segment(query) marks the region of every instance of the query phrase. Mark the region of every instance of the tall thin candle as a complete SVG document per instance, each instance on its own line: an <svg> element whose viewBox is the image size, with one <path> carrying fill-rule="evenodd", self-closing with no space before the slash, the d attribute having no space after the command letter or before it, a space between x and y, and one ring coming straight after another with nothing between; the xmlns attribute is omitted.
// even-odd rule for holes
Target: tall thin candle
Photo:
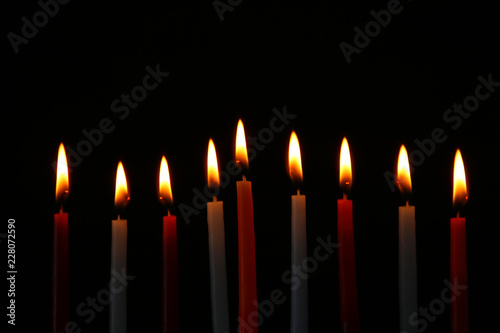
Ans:
<svg viewBox="0 0 500 333"><path fill-rule="evenodd" d="M307 258L306 215L306 196L300 193L300 185L302 182L302 166L299 142L296 134L293 130L291 134L289 146L289 173L293 183L297 186L297 194L291 196L291 244L292 248L291 255L291 261L292 267L300 267ZM300 282L297 287L291 289L291 333L308 333L308 289L307 280ZM296 270L292 270L292 280L300 280L300 277Z"/></svg>
<svg viewBox="0 0 500 333"><path fill-rule="evenodd" d="M453 203L457 210L457 214L456 218L451 218L450 223L450 275L451 283L455 285L467 286L468 283L467 274L466 237L466 221L465 217L459 217L459 209L468 201L465 170L460 150L457 149L455 158L453 175L454 179L453 192ZM467 289L459 291L461 292L451 304L451 333L469 333L468 294Z"/></svg>
<svg viewBox="0 0 500 333"><path fill-rule="evenodd" d="M256 270L255 247L255 237L253 207L253 199L252 195L251 182L247 180L244 174L242 181L237 181L237 197L238 219L238 244L239 266L239 317L240 323L238 332L243 333L247 330L241 321L247 322L250 321L255 322L255 318L251 318L252 314L258 314L257 299ZM245 135L241 118L238 123L236 139L236 161L239 166L245 170L248 168L248 158ZM258 327L254 327L253 333L258 333Z"/></svg>
<svg viewBox="0 0 500 333"><path fill-rule="evenodd" d="M351 159L347 140L345 137L342 142L340 154L340 167L339 172L340 186L343 192L343 198L337 200L338 216L338 240L339 246L338 250L339 260L339 281L341 316L341 332L346 333L355 333L360 332L359 323L358 300L356 278L355 256L353 222L353 210L352 201L346 198L352 183Z"/></svg>
<svg viewBox="0 0 500 333"><path fill-rule="evenodd" d="M416 242L415 229L415 207L410 205L408 199L411 192L411 182L409 162L406 149L403 144L400 150L398 162L398 185L401 192L406 200L406 206L399 206L399 291L400 313L400 330L409 333L417 333L417 326L411 325L410 316L418 311L417 292Z"/></svg>
<svg viewBox="0 0 500 333"><path fill-rule="evenodd" d="M167 209L167 214L163 216L162 253L163 264L162 265L162 332L175 333L179 331L179 307L178 284L178 252L177 225L176 216L170 214L169 207L173 204L173 199L168 164L164 155L160 163L159 184L159 197L161 202Z"/></svg>
<svg viewBox="0 0 500 333"><path fill-rule="evenodd" d="M215 146L211 138L208 145L207 165L207 177L208 185L213 193L213 202L207 202L207 218L209 241L210 271L211 287L212 321L213 333L229 333L229 323L227 285L226 268L225 238L223 209L223 201L217 201L217 194L219 187L219 174Z"/></svg>
<svg viewBox="0 0 500 333"><path fill-rule="evenodd" d="M127 264L127 220L119 217L129 199L126 177L122 163L119 161L116 177L115 202L115 206L118 212L118 216L116 220L112 220L111 262L111 275L113 276L126 274ZM122 290L115 293L111 293L110 302L110 333L126 333L127 329L127 289L124 285Z"/></svg>
<svg viewBox="0 0 500 333"><path fill-rule="evenodd" d="M68 168L64 146L61 142L59 147L58 154L56 177L56 201L61 210L54 215L53 244L53 261L52 284L52 332L64 332L69 319L69 252L68 229L68 213L63 211L63 204L69 192Z"/></svg>

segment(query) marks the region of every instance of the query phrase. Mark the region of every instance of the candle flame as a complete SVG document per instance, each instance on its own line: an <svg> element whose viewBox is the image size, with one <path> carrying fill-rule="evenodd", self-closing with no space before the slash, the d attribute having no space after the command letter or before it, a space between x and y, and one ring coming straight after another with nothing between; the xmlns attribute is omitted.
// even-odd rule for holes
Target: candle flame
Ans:
<svg viewBox="0 0 500 333"><path fill-rule="evenodd" d="M410 169L408 156L407 151L403 144L400 149L397 171L397 183L401 192L406 199L411 193L412 188L411 184Z"/></svg>
<svg viewBox="0 0 500 333"><path fill-rule="evenodd" d="M66 155L65 150L63 143L61 143L58 150L58 154L56 174L56 202L60 202L69 191L69 185L68 168Z"/></svg>
<svg viewBox="0 0 500 333"><path fill-rule="evenodd" d="M453 202L454 206L459 207L463 206L466 202L468 198L467 193L465 170L463 161L461 153L459 149L457 149L454 162L454 169L453 176L454 180L453 189Z"/></svg>
<svg viewBox="0 0 500 333"><path fill-rule="evenodd" d="M127 184L127 182L122 162L120 161L117 168L116 180L115 197L115 207L122 210L126 203L129 199Z"/></svg>
<svg viewBox="0 0 500 333"><path fill-rule="evenodd" d="M248 169L248 159L247 148L244 129L243 124L241 119L239 119L237 127L236 138L236 149L235 158L238 165L244 169Z"/></svg>
<svg viewBox="0 0 500 333"><path fill-rule="evenodd" d="M345 194L348 192L350 188L352 180L352 176L351 161L350 152L347 139L344 136L342 143L340 153L340 176L339 174L340 186Z"/></svg>
<svg viewBox="0 0 500 333"><path fill-rule="evenodd" d="M219 186L219 175L217 159L215 146L213 140L211 138L208 145L207 166L207 179L209 188L216 192Z"/></svg>
<svg viewBox="0 0 500 333"><path fill-rule="evenodd" d="M168 164L165 156L163 156L160 164L159 181L159 196L160 200L164 200L167 205L172 205L173 201L169 171Z"/></svg>
<svg viewBox="0 0 500 333"><path fill-rule="evenodd" d="M302 182L303 175L302 172L301 155L299 143L296 133L293 130L290 137L289 148L289 153L288 157L289 165L289 174L293 183L298 184Z"/></svg>

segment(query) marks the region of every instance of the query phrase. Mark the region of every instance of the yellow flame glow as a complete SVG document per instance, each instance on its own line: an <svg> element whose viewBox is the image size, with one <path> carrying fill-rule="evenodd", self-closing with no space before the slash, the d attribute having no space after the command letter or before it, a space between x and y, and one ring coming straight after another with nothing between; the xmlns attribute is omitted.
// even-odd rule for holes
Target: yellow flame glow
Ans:
<svg viewBox="0 0 500 333"><path fill-rule="evenodd" d="M207 179L209 188L215 189L219 187L219 175L217 159L215 146L213 140L211 139L210 138L208 147L207 164Z"/></svg>
<svg viewBox="0 0 500 333"><path fill-rule="evenodd" d="M161 165L160 163L159 182L159 193L160 199L166 200L167 204L172 204L173 198L172 194L170 178L168 164L166 159L165 156L162 156Z"/></svg>
<svg viewBox="0 0 500 333"><path fill-rule="evenodd" d="M299 143L296 133L293 130L290 137L288 158L289 164L289 174L291 178L293 183L300 184L302 181L303 176L302 172L301 155Z"/></svg>
<svg viewBox="0 0 500 333"><path fill-rule="evenodd" d="M59 147L58 154L57 164L56 177L56 201L61 200L65 193L68 193L69 189L69 185L68 168L66 155L65 150L63 143L61 143Z"/></svg>
<svg viewBox="0 0 500 333"><path fill-rule="evenodd" d="M464 165L461 153L459 149L457 149L454 162L454 169L453 176L454 180L453 187L453 204L458 206L462 206L466 202L468 198L467 193L466 178Z"/></svg>
<svg viewBox="0 0 500 333"><path fill-rule="evenodd" d="M397 178L398 176L397 182L401 192L404 194L410 194L412 189L411 183L410 170L409 161L407 151L403 144L400 149L398 161L397 174Z"/></svg>
<svg viewBox="0 0 500 333"><path fill-rule="evenodd" d="M340 167L339 180L341 188L346 192L350 189L351 184L352 180L352 174L351 161L350 152L347 139L343 137L340 153Z"/></svg>
<svg viewBox="0 0 500 333"><path fill-rule="evenodd" d="M117 207L121 207L125 204L128 199L129 201L127 182L122 162L120 161L117 168L116 180L115 197L115 206Z"/></svg>
<svg viewBox="0 0 500 333"><path fill-rule="evenodd" d="M241 119L239 119L237 127L236 138L236 150L235 155L236 161L241 168L247 169L248 167L248 159L247 148L244 129L243 124Z"/></svg>

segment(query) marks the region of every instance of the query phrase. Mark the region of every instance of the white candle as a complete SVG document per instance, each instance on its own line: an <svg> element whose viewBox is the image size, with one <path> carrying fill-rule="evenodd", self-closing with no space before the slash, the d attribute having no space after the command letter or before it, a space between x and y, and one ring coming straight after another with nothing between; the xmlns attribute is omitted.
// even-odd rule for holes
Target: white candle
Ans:
<svg viewBox="0 0 500 333"><path fill-rule="evenodd" d="M126 274L127 258L127 219L121 219L118 213L118 218L112 221L111 261L111 279L118 275ZM127 329L127 317L126 286L123 286L123 289L117 292L112 292L110 300L110 333L126 333ZM117 170L115 200L115 205L119 211L125 205L128 200L128 193L125 175L122 163L120 162Z"/></svg>
<svg viewBox="0 0 500 333"><path fill-rule="evenodd" d="M306 225L306 199L305 195L301 195L299 190L297 190L297 195L291 195L291 243L292 249L291 253L292 275L292 279L301 281L296 288L291 290L291 333L304 333L308 332L308 294L307 281L302 279L295 272L297 271L292 267L301 267L307 256ZM289 152L289 171L292 181L297 184L302 183L302 169L299 143L295 132L292 132L290 139Z"/></svg>
<svg viewBox="0 0 500 333"><path fill-rule="evenodd" d="M217 201L216 195L213 196L214 202L207 202L207 218L209 241L210 273L211 284L212 322L214 333L229 333L228 301L227 290L225 239L223 211L223 201ZM215 189L219 187L219 178L215 148L212 140L210 139L209 143L207 163L208 175L208 184L210 188Z"/></svg>
<svg viewBox="0 0 500 333"><path fill-rule="evenodd" d="M399 206L399 291L400 313L400 330L409 333L417 333L417 325L410 325L410 317L418 311L417 290L416 246L415 227L415 207L410 205L406 202L406 206ZM403 196L408 197L411 192L411 182L408 156L405 148L403 145L400 151L398 165L398 184Z"/></svg>
<svg viewBox="0 0 500 333"><path fill-rule="evenodd" d="M122 219L118 216L118 220L112 220L112 235L111 258L111 274L112 278L117 274L126 274L127 250L127 219ZM110 314L110 332L113 333L126 332L126 285L123 289L116 293L111 293Z"/></svg>

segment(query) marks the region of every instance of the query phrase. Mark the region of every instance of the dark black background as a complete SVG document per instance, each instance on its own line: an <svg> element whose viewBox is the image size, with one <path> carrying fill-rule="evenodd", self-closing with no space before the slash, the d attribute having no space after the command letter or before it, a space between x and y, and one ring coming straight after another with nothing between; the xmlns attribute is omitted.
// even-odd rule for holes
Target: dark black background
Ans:
<svg viewBox="0 0 500 333"><path fill-rule="evenodd" d="M124 164L130 188L128 270L136 278L129 284L128 321L129 332L160 331L161 239L161 216L156 193L159 163L163 153L169 161L175 205L192 204L193 188L204 188L208 138L215 140L220 167L233 158L236 121L242 117L247 135L256 135L269 124L273 107L297 115L251 162L248 178L253 183L259 300L266 300L273 289L283 290L287 299L258 329L262 332L285 332L289 330L289 286L280 278L290 264L290 195L294 193L286 168L289 133L295 129L301 144L304 173L303 193L307 195L307 238L311 254L318 237L336 239L336 200L342 196L338 186L338 157L342 136L348 136L352 156L354 217L361 331L399 331L397 269L397 206L403 204L400 194L392 191L383 174L395 170L398 149L403 142L411 152L418 148L414 141L428 139L435 128L443 128L448 138L413 171L413 203L416 207L418 258L419 305L425 307L440 294L449 275L449 218L455 215L451 202L453 160L456 148L461 148L468 178L470 199L463 213L467 220L470 315L471 331L477 332L483 324L493 328L498 307L497 276L498 251L492 229L498 221L497 208L499 92L495 92L455 130L442 120L445 110L474 93L480 75L500 82L497 15L492 5L421 0L402 1L403 9L348 65L338 43L353 43L355 25L361 28L372 19L369 11L385 9L388 1L319 3L257 2L244 0L221 22L211 2L159 1L108 4L74 1L60 6L58 14L15 54L7 37L8 32L20 33L23 15L31 19L40 8L35 1L10 2L2 11L3 104L3 199L1 232L6 232L8 217L16 220L17 305L16 328L50 332L52 236L55 182L54 163L60 141L75 149L84 136L81 131L96 128L103 117L111 119L115 127L70 174L70 195L67 206L70 216L71 316L83 333L108 331L108 306L89 323L74 310L89 297L93 297L109 283L110 239L116 165L120 159ZM211 320L206 211L192 216L188 224L175 207L178 221L181 332L211 332ZM308 279L310 332L339 331L338 263L335 255L320 264ZM224 204L231 329L236 333L238 309L236 177L218 195ZM122 120L110 109L111 102L142 82L147 66L156 67L171 74ZM427 332L449 332L449 306L427 327ZM2 266L6 261L6 247L2 241Z"/></svg>

